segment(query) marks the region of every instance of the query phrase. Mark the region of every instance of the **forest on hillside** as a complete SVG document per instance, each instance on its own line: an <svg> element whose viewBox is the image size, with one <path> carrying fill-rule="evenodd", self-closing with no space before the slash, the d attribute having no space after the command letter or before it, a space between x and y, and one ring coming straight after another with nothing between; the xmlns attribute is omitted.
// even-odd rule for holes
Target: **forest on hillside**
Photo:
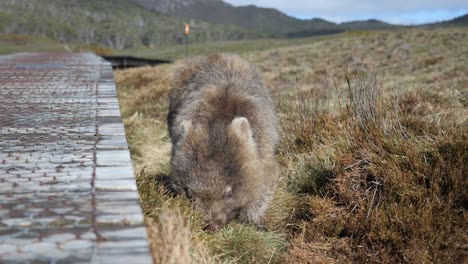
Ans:
<svg viewBox="0 0 468 264"><path fill-rule="evenodd" d="M68 43L99 44L115 49L123 49L141 46L152 47L181 43L184 41L183 31L184 23L190 22L192 29L190 41L195 43L209 41L247 39L261 36L258 33L230 25L216 25L206 22L194 20L188 21L147 10L135 4L125 0L33 0L1 0L0 5L0 33L9 34L21 34L46 37Z"/></svg>

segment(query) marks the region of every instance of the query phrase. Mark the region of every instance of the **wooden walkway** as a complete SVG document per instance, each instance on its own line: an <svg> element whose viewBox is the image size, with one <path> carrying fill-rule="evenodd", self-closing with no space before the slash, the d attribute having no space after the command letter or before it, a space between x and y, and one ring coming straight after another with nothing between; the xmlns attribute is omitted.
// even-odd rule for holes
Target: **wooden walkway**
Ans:
<svg viewBox="0 0 468 264"><path fill-rule="evenodd" d="M61 54L47 53L43 54L26 53L0 57L0 263L121 263L151 263L152 261L132 167L117 99L111 64L92 54Z"/></svg>

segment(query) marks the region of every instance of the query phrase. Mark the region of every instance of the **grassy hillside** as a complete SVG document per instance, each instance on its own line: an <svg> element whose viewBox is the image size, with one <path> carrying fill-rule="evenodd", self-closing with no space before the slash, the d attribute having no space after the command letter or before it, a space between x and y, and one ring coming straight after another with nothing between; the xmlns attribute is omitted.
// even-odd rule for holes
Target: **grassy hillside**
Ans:
<svg viewBox="0 0 468 264"><path fill-rule="evenodd" d="M468 32L459 28L432 30L413 30L382 32L354 32L294 45L253 52L245 50L242 54L259 68L274 97L281 123L281 142L277 156L282 168L281 180L273 203L266 216L267 231L257 230L254 226L232 223L216 233L204 232L199 215L185 198L172 196L156 181L169 173L170 145L166 126L167 98L172 74L176 64L121 71L115 73L123 116L154 256L156 263L332 263L344 262L429 263L462 263L466 261L467 230L468 148L468 46Z"/></svg>
<svg viewBox="0 0 468 264"><path fill-rule="evenodd" d="M433 24L436 25L441 26L439 25L448 26L468 26L468 14L465 14L465 15L458 17L454 18L454 19L438 23Z"/></svg>
<svg viewBox="0 0 468 264"><path fill-rule="evenodd" d="M152 47L179 44L183 43L183 29L185 20L180 19L147 10L132 2L124 0L3 0L0 3L0 33L10 33L46 37L63 42L90 44L100 44L115 49L123 49L142 46ZM202 42L218 40L242 39L260 36L257 33L234 26L224 25L217 25L193 20L192 25L191 42Z"/></svg>
<svg viewBox="0 0 468 264"><path fill-rule="evenodd" d="M90 44L90 45L55 41L45 37L35 37L26 35L10 34L0 34L0 54L6 54L18 52L52 52L56 51L67 52L72 51L76 52L83 51L88 51L100 54L126 55L149 58L174 60L184 58L185 54L185 48L184 44L161 45L156 48L142 46L119 50L115 49L111 49L101 45ZM339 35L334 36L318 36L311 38L300 38L288 39L284 38L272 39L240 40L219 41L204 43L193 43L189 37L189 55L208 55L217 52L228 52L243 53L247 51L261 51L269 49L295 45L302 45L309 44L324 38L329 38L338 37Z"/></svg>
<svg viewBox="0 0 468 264"><path fill-rule="evenodd" d="M452 20L445 22L447 23L455 25L462 25L467 26L468 24L468 14L465 14L465 15L458 17Z"/></svg>
<svg viewBox="0 0 468 264"><path fill-rule="evenodd" d="M33 37L24 35L12 34L0 34L0 54L7 54L19 52L49 52L53 51L62 52L67 50L64 44L49 39L44 37Z"/></svg>
<svg viewBox="0 0 468 264"><path fill-rule="evenodd" d="M340 35L335 36L320 36L305 38L299 38L289 39L283 38L271 39L243 40L220 41L216 42L200 43L194 43L189 45L189 55L207 55L219 52L232 52L239 53L264 51L269 49L295 45L304 45L312 43L325 38L331 39ZM139 48L116 51L113 51L117 54L122 54L138 56L142 57L170 59L171 60L184 58L185 54L185 45L169 45L167 46L159 47L158 49L146 48Z"/></svg>
<svg viewBox="0 0 468 264"><path fill-rule="evenodd" d="M370 30L389 29L396 28L397 26L389 24L386 23L378 20L372 19L364 21L356 21L346 22L339 24L339 27L345 30Z"/></svg>

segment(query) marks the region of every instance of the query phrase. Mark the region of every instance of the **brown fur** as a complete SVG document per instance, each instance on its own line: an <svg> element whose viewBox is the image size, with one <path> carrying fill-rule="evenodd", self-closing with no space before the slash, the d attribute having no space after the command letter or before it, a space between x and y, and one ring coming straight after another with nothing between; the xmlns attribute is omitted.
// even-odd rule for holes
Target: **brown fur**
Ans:
<svg viewBox="0 0 468 264"><path fill-rule="evenodd" d="M171 163L171 183L176 192L187 195L204 214L212 230L216 230L234 218L238 218L242 221L260 224L265 211L270 202L276 187L279 174L274 152L278 141L277 120L273 104L268 92L264 87L257 71L239 56L223 54L204 58L198 58L187 61L176 73L171 92L168 119L169 131L173 145Z"/></svg>

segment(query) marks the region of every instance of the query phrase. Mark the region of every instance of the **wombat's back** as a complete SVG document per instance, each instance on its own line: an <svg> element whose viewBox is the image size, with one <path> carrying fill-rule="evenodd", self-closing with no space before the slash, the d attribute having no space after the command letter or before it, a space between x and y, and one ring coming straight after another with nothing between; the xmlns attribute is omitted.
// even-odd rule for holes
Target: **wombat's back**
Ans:
<svg viewBox="0 0 468 264"><path fill-rule="evenodd" d="M201 123L229 121L239 116L247 117L254 131L254 136L260 146L273 150L278 140L277 121L272 99L262 83L259 74L256 69L239 56L230 54L223 54L202 58L194 58L185 62L176 73L173 82L170 97L168 120L169 130L173 144L177 142L178 136L175 128L184 120L190 120Z"/></svg>

